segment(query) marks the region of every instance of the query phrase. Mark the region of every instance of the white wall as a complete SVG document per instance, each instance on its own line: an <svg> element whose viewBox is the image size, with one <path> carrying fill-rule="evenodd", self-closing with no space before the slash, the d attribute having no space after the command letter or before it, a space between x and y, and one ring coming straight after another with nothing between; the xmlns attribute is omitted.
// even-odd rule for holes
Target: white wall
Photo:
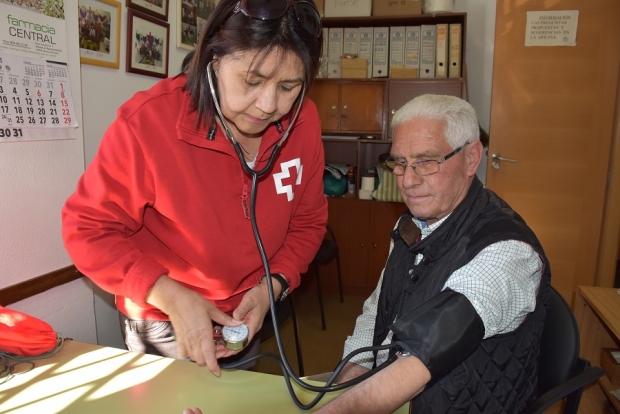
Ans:
<svg viewBox="0 0 620 414"><path fill-rule="evenodd" d="M118 70L89 65L82 65L82 91L84 119L84 139L85 161L87 165L96 154L102 136L110 123L115 119L117 108L138 91L148 89L162 79L125 72L126 58L126 24L127 14L124 0L119 0L122 4L120 68ZM96 318L96 325L98 344L124 348L118 321L118 316L114 303L113 296L101 290L97 286L93 286ZM168 76L173 76L179 73L182 61L189 51L176 47L176 32L177 0L170 0L168 22L171 26L170 33L170 51L168 71Z"/></svg>
<svg viewBox="0 0 620 414"><path fill-rule="evenodd" d="M0 147L0 192L9 196L0 198L0 228L6 229L0 243L0 263L4 264L5 276L1 279L0 286L7 286L71 264L60 241L60 209L64 201L74 188L84 163L88 164L96 153L101 137L110 123L114 120L117 108L137 91L147 89L157 82L158 78L125 73L126 8L122 0L121 49L119 70L81 64L81 77L84 142L75 141L5 144ZM86 281L76 281L18 303L14 307L52 322L64 334L84 341L119 347L123 347L112 297ZM455 0L455 12L468 12L466 47L469 99L478 113L481 125L488 130L489 124L495 14L495 0ZM176 47L176 30L177 0L171 0L168 21L171 25L169 76L176 74L187 51ZM70 6L75 6L76 0L66 0L66 15L76 15ZM479 172L484 182L484 165ZM70 32L77 40L76 28Z"/></svg>
<svg viewBox="0 0 620 414"><path fill-rule="evenodd" d="M119 0L122 5L121 44L120 68L118 70L88 65L82 65L82 93L83 99L85 160L88 165L96 153L101 137L110 123L116 118L116 109L138 91L148 89L160 80L159 78L125 72L126 58L126 29L127 9L125 5L125 0ZM189 51L176 47L176 30L177 2L182 0L170 0L168 22L170 26L170 50L168 75L173 76L179 73L182 61Z"/></svg>
<svg viewBox="0 0 620 414"><path fill-rule="evenodd" d="M30 142L12 142L0 144L0 228L2 232L0 239L0 262L2 266L2 275L0 279L0 288L10 286L72 264L62 245L60 229L60 210L65 200L72 192L84 166L82 128L78 128L79 139L73 140ZM53 289L47 292L10 305L9 307L45 320L58 332L64 336L87 342L96 342L93 294L86 281L78 280ZM82 116L80 96L80 69L77 41L70 51L69 69L75 109L78 121L81 125ZM67 6L66 14L69 39L77 39L77 11Z"/></svg>

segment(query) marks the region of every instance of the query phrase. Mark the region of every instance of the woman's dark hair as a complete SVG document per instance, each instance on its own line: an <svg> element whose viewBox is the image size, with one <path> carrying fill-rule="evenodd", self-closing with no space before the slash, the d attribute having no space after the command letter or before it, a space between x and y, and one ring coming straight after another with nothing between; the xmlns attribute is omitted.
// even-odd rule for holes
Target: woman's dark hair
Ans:
<svg viewBox="0 0 620 414"><path fill-rule="evenodd" d="M298 21L293 8L289 8L282 18L262 21L245 16L242 12L232 13L239 0L220 0L208 20L195 50L185 57L181 71L187 74L187 81L184 89L189 92L193 110L198 112L198 126L204 122L212 126L215 122L216 113L210 91L207 72L207 67L216 54L219 59L234 52L254 50L258 51L255 63L259 65L274 49L280 53L290 51L300 58L304 67L304 95L313 82L319 67L322 45L322 36L311 35Z"/></svg>

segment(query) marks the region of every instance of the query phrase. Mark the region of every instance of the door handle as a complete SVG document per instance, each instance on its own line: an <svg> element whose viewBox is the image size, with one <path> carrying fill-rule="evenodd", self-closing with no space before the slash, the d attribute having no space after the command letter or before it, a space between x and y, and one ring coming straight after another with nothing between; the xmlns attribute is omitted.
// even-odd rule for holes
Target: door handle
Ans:
<svg viewBox="0 0 620 414"><path fill-rule="evenodd" d="M500 167L500 161L510 162L515 163L517 163L517 160L509 158L502 157L499 153L495 153L493 155L492 153L492 158L493 162L492 163L492 168L495 169L499 169Z"/></svg>

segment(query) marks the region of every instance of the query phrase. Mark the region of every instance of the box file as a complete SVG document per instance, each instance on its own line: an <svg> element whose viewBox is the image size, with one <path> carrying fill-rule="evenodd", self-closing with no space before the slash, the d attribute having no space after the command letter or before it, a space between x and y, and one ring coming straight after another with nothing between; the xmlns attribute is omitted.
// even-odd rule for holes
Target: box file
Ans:
<svg viewBox="0 0 620 414"><path fill-rule="evenodd" d="M405 43L406 39L405 34L405 26L394 26L390 27L389 60L389 72L392 77L392 71L395 69L405 69Z"/></svg>
<svg viewBox="0 0 620 414"><path fill-rule="evenodd" d="M448 41L448 24L436 24L436 65L435 78L446 78L448 74L448 54L449 50Z"/></svg>
<svg viewBox="0 0 620 414"><path fill-rule="evenodd" d="M317 78L328 78L328 41L329 37L328 28L322 28L322 52L319 70L317 74Z"/></svg>
<svg viewBox="0 0 620 414"><path fill-rule="evenodd" d="M436 36L436 25L421 25L421 39L420 78L435 78L435 62L436 54L435 50Z"/></svg>
<svg viewBox="0 0 620 414"><path fill-rule="evenodd" d="M460 23L458 24L450 24L449 31L450 32L449 39L449 78L457 78L461 77L461 47L462 27Z"/></svg>
<svg viewBox="0 0 620 414"><path fill-rule="evenodd" d="M420 58L420 26L407 26L406 29L405 54L405 69L415 69L416 77L419 70Z"/></svg>
<svg viewBox="0 0 620 414"><path fill-rule="evenodd" d="M344 28L344 33L343 56L349 56L358 57L359 49L358 51L359 45L358 36L359 32L359 28Z"/></svg>
<svg viewBox="0 0 620 414"><path fill-rule="evenodd" d="M359 42L358 49L358 57L362 58L367 60L367 78L372 78L373 47L374 27L359 27L358 38Z"/></svg>
<svg viewBox="0 0 620 414"><path fill-rule="evenodd" d="M341 65L341 58L343 50L343 38L344 28L329 28L328 51L328 78L342 78Z"/></svg>
<svg viewBox="0 0 620 414"><path fill-rule="evenodd" d="M373 62L372 77L375 78L388 77L389 42L389 27L374 27L373 44Z"/></svg>

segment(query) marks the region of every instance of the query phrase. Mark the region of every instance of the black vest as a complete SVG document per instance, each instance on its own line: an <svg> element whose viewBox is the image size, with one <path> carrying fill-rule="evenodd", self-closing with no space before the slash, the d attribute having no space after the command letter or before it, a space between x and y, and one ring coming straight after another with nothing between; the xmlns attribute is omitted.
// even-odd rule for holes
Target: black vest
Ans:
<svg viewBox="0 0 620 414"><path fill-rule="evenodd" d="M537 238L521 217L493 192L484 188L476 177L463 201L439 227L423 240L418 242L410 234L403 234L413 216L408 212L399 219L399 224L392 234L394 246L385 268L378 305L373 344L380 345L386 338L392 321L440 293L446 281L453 272L470 262L482 249L498 241L517 240L530 244L540 255L543 262L543 271L535 309L515 331L483 340L477 349L443 378L433 378L422 393L412 400L412 412L417 414L468 413L518 413L536 397L540 337L543 329L549 292L550 274L549 264ZM415 266L416 254L423 254L423 260Z"/></svg>

